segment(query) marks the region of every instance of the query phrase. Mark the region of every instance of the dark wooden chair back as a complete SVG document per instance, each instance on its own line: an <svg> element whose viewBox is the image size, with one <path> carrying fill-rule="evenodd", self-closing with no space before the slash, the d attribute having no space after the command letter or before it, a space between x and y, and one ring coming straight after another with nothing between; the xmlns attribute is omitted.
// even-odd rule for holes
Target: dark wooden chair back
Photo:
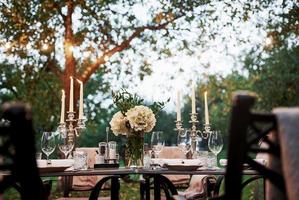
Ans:
<svg viewBox="0 0 299 200"><path fill-rule="evenodd" d="M242 183L242 173L244 168L243 165L248 164L250 168L257 171L266 179L270 181L278 188L283 191L285 190L284 179L281 175L263 165L257 162L253 158L255 153L264 153L271 154L274 156L280 157L280 150L279 146L271 141L267 135L276 129L276 119L274 115L270 114L263 114L250 111L255 101L255 95L248 92L236 92L233 96L233 103L231 115L231 119L229 133L228 161L225 179L225 199L241 199L241 194L243 186ZM257 145L261 139L267 144L268 148L262 148Z"/></svg>
<svg viewBox="0 0 299 200"><path fill-rule="evenodd" d="M0 127L0 168L3 178L0 182L0 192L2 193L9 187L13 186L19 191L22 199L25 200L41 200L45 199L45 194L42 182L39 176L35 155L35 140L32 122L31 112L29 107L20 103L15 103L11 104L7 104L3 105L1 110Z"/></svg>

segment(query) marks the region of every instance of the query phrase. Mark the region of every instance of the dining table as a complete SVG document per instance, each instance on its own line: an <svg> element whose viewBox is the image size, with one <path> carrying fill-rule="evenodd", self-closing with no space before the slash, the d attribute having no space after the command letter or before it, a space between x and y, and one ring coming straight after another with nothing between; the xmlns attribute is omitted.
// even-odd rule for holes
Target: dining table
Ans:
<svg viewBox="0 0 299 200"><path fill-rule="evenodd" d="M56 177L60 176L64 177L79 176L92 176L103 175L107 176L105 181L111 179L111 199L119 199L119 192L120 184L119 179L125 176L130 175L142 175L145 184L143 188L140 187L140 198L148 200L150 199L150 193L151 187L153 190L155 200L161 200L161 187L162 183L168 187L173 194L178 194L174 186L164 175L212 175L217 176L223 178L225 174L225 168L199 168L195 170L193 169L185 169L181 170L177 169L159 168L154 167L148 168L135 168L120 167L118 168L96 168L84 170L75 170L71 169L61 170L44 170L40 171L40 177ZM90 199L97 199L101 188L101 184L97 184L91 192ZM255 177L260 176L257 171L248 169L243 171L243 174L253 176ZM150 185L153 183L153 186ZM153 181L151 182L151 178Z"/></svg>

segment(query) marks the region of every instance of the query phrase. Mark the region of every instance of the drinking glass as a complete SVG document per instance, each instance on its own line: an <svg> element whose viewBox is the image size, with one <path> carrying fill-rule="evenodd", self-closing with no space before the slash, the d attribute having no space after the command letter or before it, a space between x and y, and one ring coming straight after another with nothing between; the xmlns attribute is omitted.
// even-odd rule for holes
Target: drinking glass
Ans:
<svg viewBox="0 0 299 200"><path fill-rule="evenodd" d="M182 150L185 155L187 155L190 150L191 152L191 141L190 134L188 130L184 130L182 134L178 134L178 139L177 143L179 148Z"/></svg>
<svg viewBox="0 0 299 200"><path fill-rule="evenodd" d="M108 149L108 144L105 142L101 142L98 144L99 148L99 153L102 157L103 155L105 159L109 159L109 157L108 152L109 154Z"/></svg>
<svg viewBox="0 0 299 200"><path fill-rule="evenodd" d="M210 135L208 139L208 147L210 150L216 157L217 159L217 156L221 151L223 147L223 141L222 136L220 132L221 131L211 131Z"/></svg>
<svg viewBox="0 0 299 200"><path fill-rule="evenodd" d="M49 159L50 154L54 152L55 148L55 136L54 132L43 132L43 134L41 140L41 149L46 156L47 158L47 164L51 164L51 161Z"/></svg>
<svg viewBox="0 0 299 200"><path fill-rule="evenodd" d="M67 131L66 129L62 129L58 132L57 139L58 147L60 151L64 154L65 159L67 159L68 154L71 152L74 147L74 141L68 137Z"/></svg>
<svg viewBox="0 0 299 200"><path fill-rule="evenodd" d="M116 159L117 149L116 150L117 146L117 143L114 141L109 141L108 143L109 155L109 159Z"/></svg>
<svg viewBox="0 0 299 200"><path fill-rule="evenodd" d="M163 132L161 131L154 131L153 133L152 131L151 141L151 145L153 152L154 150L155 156L156 157L158 157L158 155L162 150L164 146L164 141Z"/></svg>
<svg viewBox="0 0 299 200"><path fill-rule="evenodd" d="M88 166L87 161L87 153L83 151L76 150L73 154L74 154L74 170L87 170Z"/></svg>

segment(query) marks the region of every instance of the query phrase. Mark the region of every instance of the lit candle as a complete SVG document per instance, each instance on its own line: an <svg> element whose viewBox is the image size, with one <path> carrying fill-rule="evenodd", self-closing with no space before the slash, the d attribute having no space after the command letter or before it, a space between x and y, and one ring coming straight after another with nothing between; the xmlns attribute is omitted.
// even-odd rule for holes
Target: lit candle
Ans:
<svg viewBox="0 0 299 200"><path fill-rule="evenodd" d="M80 85L80 90L79 105L79 119L83 119L84 115L83 110L83 82L79 80L77 80Z"/></svg>
<svg viewBox="0 0 299 200"><path fill-rule="evenodd" d="M73 102L73 78L71 75L70 80L70 93L69 97L70 95L69 104L69 112L73 112L73 107L74 109Z"/></svg>
<svg viewBox="0 0 299 200"><path fill-rule="evenodd" d="M60 123L64 123L65 119L65 92L66 91L62 90L61 105L61 112Z"/></svg>
<svg viewBox="0 0 299 200"><path fill-rule="evenodd" d="M207 96L207 92L206 90L204 94L205 106L205 124L209 124L209 116L208 107Z"/></svg>
<svg viewBox="0 0 299 200"><path fill-rule="evenodd" d="M192 82L192 99L191 97L192 103L192 114L196 113L196 109L195 96L195 85L193 81Z"/></svg>
<svg viewBox="0 0 299 200"><path fill-rule="evenodd" d="M181 110L180 101L180 92L178 89L177 94L177 100L176 104L177 114L177 121L181 121L181 112L180 108Z"/></svg>

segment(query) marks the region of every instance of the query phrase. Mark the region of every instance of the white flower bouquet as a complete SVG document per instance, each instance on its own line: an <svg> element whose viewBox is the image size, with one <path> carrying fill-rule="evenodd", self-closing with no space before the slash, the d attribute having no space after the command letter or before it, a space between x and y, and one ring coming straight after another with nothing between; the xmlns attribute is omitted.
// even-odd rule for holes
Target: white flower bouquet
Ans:
<svg viewBox="0 0 299 200"><path fill-rule="evenodd" d="M126 151L127 163L126 161L127 166L137 165L138 166L142 166L143 143L144 137L144 133L150 132L154 127L156 123L156 119L155 115L164 107L165 103L163 102L155 102L151 105L147 106L143 105L144 100L137 96L129 93L125 90L120 91L122 92L112 93L114 103L120 111L114 114L110 122L112 132L116 135L126 135L127 137Z"/></svg>
<svg viewBox="0 0 299 200"><path fill-rule="evenodd" d="M110 122L111 130L116 135L122 134L120 135L127 135L133 132L138 132L147 133L151 131L154 127L156 123L156 119L155 115L164 107L165 103L163 102L155 102L149 106L142 105L144 100L137 96L138 95L133 95L122 89L122 92L112 93L114 102L120 111L114 114Z"/></svg>

